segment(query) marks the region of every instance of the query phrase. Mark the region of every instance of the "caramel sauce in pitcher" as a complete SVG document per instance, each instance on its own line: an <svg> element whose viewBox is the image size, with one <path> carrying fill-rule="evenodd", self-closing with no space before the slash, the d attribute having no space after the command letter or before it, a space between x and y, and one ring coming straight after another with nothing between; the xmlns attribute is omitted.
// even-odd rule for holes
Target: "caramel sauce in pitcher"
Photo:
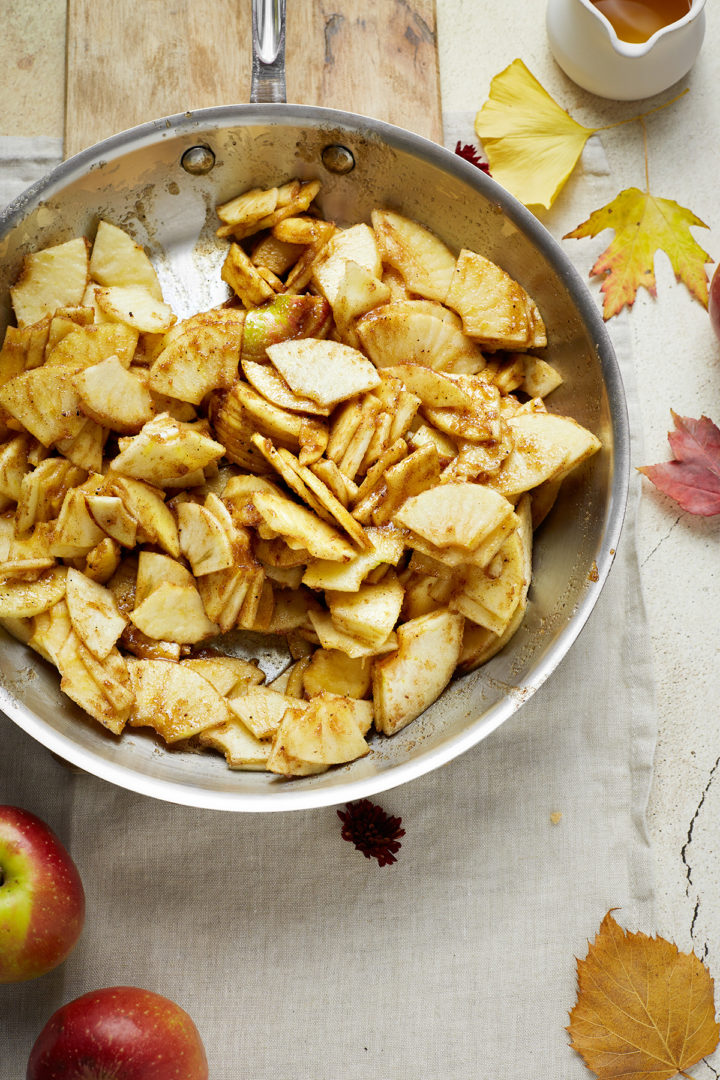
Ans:
<svg viewBox="0 0 720 1080"><path fill-rule="evenodd" d="M691 10L692 0L590 0L593 4L610 22L621 40L631 43L643 43L659 30L679 20Z"/></svg>

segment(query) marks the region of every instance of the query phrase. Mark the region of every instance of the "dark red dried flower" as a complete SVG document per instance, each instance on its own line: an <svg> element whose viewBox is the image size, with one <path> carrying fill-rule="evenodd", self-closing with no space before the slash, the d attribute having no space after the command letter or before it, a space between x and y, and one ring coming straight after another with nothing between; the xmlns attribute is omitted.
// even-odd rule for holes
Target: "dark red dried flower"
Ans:
<svg viewBox="0 0 720 1080"><path fill-rule="evenodd" d="M471 144L466 144L462 145L460 141L457 141L454 153L476 166L476 167L488 175L490 175L489 165L481 159L477 149Z"/></svg>
<svg viewBox="0 0 720 1080"><path fill-rule="evenodd" d="M345 811L337 810L338 815L343 824L341 834L343 839L353 843L368 859L375 858L380 866L390 865L396 862L396 854L401 848L400 838L405 835L405 830L401 828L402 821L400 817L389 816L380 806L366 799L345 805Z"/></svg>

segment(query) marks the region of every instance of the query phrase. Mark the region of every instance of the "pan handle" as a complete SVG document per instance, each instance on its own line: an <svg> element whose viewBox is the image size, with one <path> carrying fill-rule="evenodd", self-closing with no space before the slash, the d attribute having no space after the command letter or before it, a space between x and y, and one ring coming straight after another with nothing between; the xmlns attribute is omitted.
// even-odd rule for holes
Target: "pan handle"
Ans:
<svg viewBox="0 0 720 1080"><path fill-rule="evenodd" d="M286 0L252 0L252 77L250 99L251 103L286 102L285 56Z"/></svg>

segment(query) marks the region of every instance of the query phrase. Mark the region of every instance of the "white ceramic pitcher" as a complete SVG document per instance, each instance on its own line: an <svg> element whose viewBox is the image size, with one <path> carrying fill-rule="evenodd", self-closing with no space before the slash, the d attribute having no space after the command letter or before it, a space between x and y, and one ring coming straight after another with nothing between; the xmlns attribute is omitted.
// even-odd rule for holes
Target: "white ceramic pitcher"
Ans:
<svg viewBox="0 0 720 1080"><path fill-rule="evenodd" d="M649 97L661 92L685 76L692 66L699 52L705 32L705 0L693 0L690 11L682 18L657 31L645 43L631 43L620 39L608 19L588 0L548 0L546 23L551 50L556 61L573 81L596 95L617 100L629 100Z"/></svg>

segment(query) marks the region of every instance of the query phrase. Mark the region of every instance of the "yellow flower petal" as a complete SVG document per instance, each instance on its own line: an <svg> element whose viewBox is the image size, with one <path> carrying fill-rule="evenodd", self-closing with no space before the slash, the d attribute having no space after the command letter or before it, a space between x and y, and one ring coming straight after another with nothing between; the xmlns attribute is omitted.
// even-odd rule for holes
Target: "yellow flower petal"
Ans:
<svg viewBox="0 0 720 1080"><path fill-rule="evenodd" d="M575 166L589 137L596 129L583 127L553 100L520 59L516 59L502 72L492 79L488 101L476 116L475 129L486 153L492 177L524 204L550 207Z"/></svg>

